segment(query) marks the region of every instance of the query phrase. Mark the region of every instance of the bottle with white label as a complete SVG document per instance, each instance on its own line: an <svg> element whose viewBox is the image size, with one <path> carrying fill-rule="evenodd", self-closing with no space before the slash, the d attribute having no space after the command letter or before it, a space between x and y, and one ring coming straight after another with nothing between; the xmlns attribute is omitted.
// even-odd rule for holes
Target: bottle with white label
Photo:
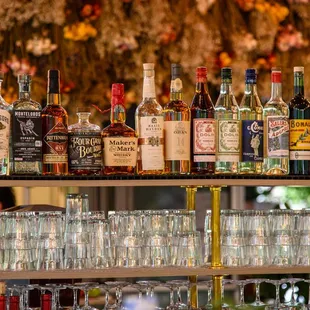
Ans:
<svg viewBox="0 0 310 310"><path fill-rule="evenodd" d="M123 174L127 175L134 174L137 162L137 148L138 140L134 130L125 124L126 118L126 110L124 104L124 84L112 84L111 112L110 117L111 124L102 130L103 151L104 163L103 173L107 175L118 174Z"/></svg>
<svg viewBox="0 0 310 310"><path fill-rule="evenodd" d="M191 114L189 106L182 100L183 94L183 87L181 77L181 66L178 64L172 64L171 67L172 74L171 85L170 102L165 106L164 111L165 154L165 172L171 174L188 174L190 171L190 126Z"/></svg>
<svg viewBox="0 0 310 310"><path fill-rule="evenodd" d="M216 133L216 153L215 174L236 174L238 170L238 164L240 160L240 116L238 104L232 91L232 69L226 67L221 69L221 83L220 94L215 105Z"/></svg>
<svg viewBox="0 0 310 310"><path fill-rule="evenodd" d="M289 109L287 104L282 100L282 75L281 70L273 67L271 75L272 84L271 87L271 98L265 105L263 110L264 124L264 154L263 173L267 175L284 175L289 173Z"/></svg>
<svg viewBox="0 0 310 310"><path fill-rule="evenodd" d="M138 137L138 145L139 151L137 165L137 173L142 175L151 174L162 174L164 171L164 126L163 109L156 99L155 88L155 80L154 63L146 63L142 65L144 70L143 75L144 75L143 90L143 99L137 108L135 114L135 119L136 133Z"/></svg>
<svg viewBox="0 0 310 310"><path fill-rule="evenodd" d="M11 113L12 109L11 105L10 105L5 101L1 95L1 86L4 76L3 72L0 72L0 175L7 175L9 172L9 143L11 135L10 134Z"/></svg>

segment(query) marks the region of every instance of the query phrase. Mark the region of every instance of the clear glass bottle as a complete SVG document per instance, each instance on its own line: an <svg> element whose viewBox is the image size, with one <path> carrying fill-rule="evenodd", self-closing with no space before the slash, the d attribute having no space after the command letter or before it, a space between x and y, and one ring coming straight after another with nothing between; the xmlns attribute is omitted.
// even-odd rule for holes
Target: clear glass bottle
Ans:
<svg viewBox="0 0 310 310"><path fill-rule="evenodd" d="M240 160L240 117L239 108L232 90L232 69L226 67L221 69L221 82L220 93L215 106L215 115L217 131L216 132L216 153L215 174L236 174L238 170L238 164Z"/></svg>
<svg viewBox="0 0 310 310"><path fill-rule="evenodd" d="M137 138L134 130L125 124L126 118L126 110L124 104L124 84L112 84L111 112L110 116L111 124L102 130L104 164L103 173L108 175L117 174L123 174L127 175L134 174L137 162Z"/></svg>
<svg viewBox="0 0 310 310"><path fill-rule="evenodd" d="M12 106L7 103L1 95L1 88L4 77L4 73L0 71L0 175L7 175L9 172L9 149L11 134L10 135L11 129L11 116Z"/></svg>
<svg viewBox="0 0 310 310"><path fill-rule="evenodd" d="M143 91L143 99L137 108L135 114L135 119L136 133L138 137L139 150L137 166L137 173L142 175L149 174L162 174L164 170L164 126L163 109L156 99L155 88L155 78L154 63L146 63L142 65L144 69L143 76L144 74Z"/></svg>
<svg viewBox="0 0 310 310"><path fill-rule="evenodd" d="M282 100L282 74L280 69L274 68L273 67L271 75L272 84L271 87L271 98L265 105L263 110L264 124L264 154L263 173L269 175L283 175L288 174L289 170L289 109L287 104Z"/></svg>
<svg viewBox="0 0 310 310"><path fill-rule="evenodd" d="M182 100L183 96L183 86L181 78L182 69L179 64L172 64L171 67L172 74L171 83L170 102L164 107L165 151L165 172L171 174L186 174L190 173L190 126L191 114L189 106Z"/></svg>
<svg viewBox="0 0 310 310"><path fill-rule="evenodd" d="M42 109L39 103L31 99L31 75L25 75L18 75L19 91L19 99L12 104L13 108L12 115L12 143L11 147L12 149L11 174L31 174L40 175L42 172L42 124L41 113Z"/></svg>
<svg viewBox="0 0 310 310"><path fill-rule="evenodd" d="M241 128L242 136L241 134L242 144L241 162L239 164L239 174L262 174L263 152L263 108L257 93L257 74L255 69L247 69L245 72L245 91L239 107L240 112Z"/></svg>
<svg viewBox="0 0 310 310"><path fill-rule="evenodd" d="M69 173L76 175L87 175L100 174L102 169L102 147L101 130L100 126L90 123L89 119L91 114L90 109L83 107L78 107L77 109L78 123L68 126L68 145L69 167Z"/></svg>

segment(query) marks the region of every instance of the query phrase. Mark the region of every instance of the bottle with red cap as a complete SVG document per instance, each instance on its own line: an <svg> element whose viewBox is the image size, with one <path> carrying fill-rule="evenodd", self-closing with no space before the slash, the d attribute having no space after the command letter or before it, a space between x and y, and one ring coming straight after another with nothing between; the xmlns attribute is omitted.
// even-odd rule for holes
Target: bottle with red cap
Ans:
<svg viewBox="0 0 310 310"><path fill-rule="evenodd" d="M289 112L288 105L282 100L282 76L281 69L273 67L271 75L272 84L271 87L271 98L265 105L263 110L264 124L264 154L263 173L267 175L283 175L288 174L289 170Z"/></svg>
<svg viewBox="0 0 310 310"><path fill-rule="evenodd" d="M134 130L125 124L126 118L126 111L124 103L124 84L113 84L112 87L111 110L110 118L111 124L103 129L102 133L104 164L103 173L108 175L115 174L134 174L137 161L137 138Z"/></svg>

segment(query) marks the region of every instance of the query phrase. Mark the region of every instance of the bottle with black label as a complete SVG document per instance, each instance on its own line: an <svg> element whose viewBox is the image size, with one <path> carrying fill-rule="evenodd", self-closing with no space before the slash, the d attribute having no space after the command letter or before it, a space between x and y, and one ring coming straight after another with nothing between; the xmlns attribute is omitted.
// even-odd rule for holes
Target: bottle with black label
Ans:
<svg viewBox="0 0 310 310"><path fill-rule="evenodd" d="M42 110L43 152L43 175L68 175L68 115L65 109L61 106L60 89L60 74L59 70L48 70L48 77L47 100L47 106Z"/></svg>
<svg viewBox="0 0 310 310"><path fill-rule="evenodd" d="M24 74L18 76L19 90L19 99L13 103L12 122L11 165L11 174L25 174L40 175L42 172L42 132L41 105L30 98L31 92L31 75Z"/></svg>
<svg viewBox="0 0 310 310"><path fill-rule="evenodd" d="M89 122L89 118L91 114L89 108L77 108L78 123L69 126L68 128L69 138L68 142L69 168L69 173L77 175L81 175L100 174L102 167L102 151L101 128L97 125L93 124Z"/></svg>

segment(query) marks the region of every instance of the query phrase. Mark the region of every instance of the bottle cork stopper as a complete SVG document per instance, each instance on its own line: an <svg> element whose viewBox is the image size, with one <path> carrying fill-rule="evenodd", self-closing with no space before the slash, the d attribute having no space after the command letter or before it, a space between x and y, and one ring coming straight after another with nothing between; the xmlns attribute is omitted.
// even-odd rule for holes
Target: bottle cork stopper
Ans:
<svg viewBox="0 0 310 310"><path fill-rule="evenodd" d="M294 68L294 72L299 72L304 73L304 67L302 66L295 66Z"/></svg>
<svg viewBox="0 0 310 310"><path fill-rule="evenodd" d="M124 84L120 83L115 83L113 84L112 85L112 97L115 96L124 96Z"/></svg>
<svg viewBox="0 0 310 310"><path fill-rule="evenodd" d="M272 68L271 79L273 84L274 83L281 83L282 81L282 75L281 68Z"/></svg>
<svg viewBox="0 0 310 310"><path fill-rule="evenodd" d="M143 65L143 69L146 70L154 70L154 63L144 63Z"/></svg>

